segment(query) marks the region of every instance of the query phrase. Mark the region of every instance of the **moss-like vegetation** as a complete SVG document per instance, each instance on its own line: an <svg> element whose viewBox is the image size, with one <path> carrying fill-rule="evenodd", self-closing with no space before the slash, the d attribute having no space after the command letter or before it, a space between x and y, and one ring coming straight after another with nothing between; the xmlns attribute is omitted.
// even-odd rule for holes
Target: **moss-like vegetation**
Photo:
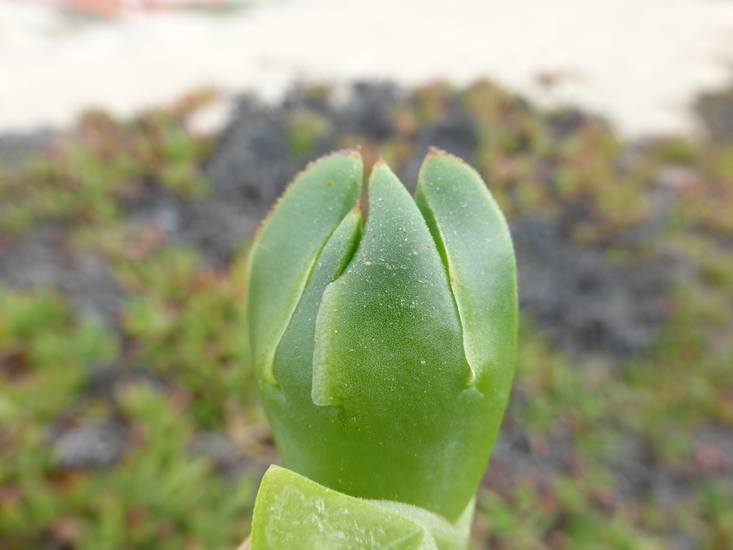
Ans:
<svg viewBox="0 0 733 550"><path fill-rule="evenodd" d="M0 172L0 549L234 548L247 534L257 482L274 453L254 386L244 321L246 241L225 266L209 263L205 243L189 241L138 213L158 195L185 207L207 200L215 185L203 176L215 142L186 130L188 117L203 100L202 96L125 121L99 113L84 116L73 134L18 170ZM529 311L523 314L517 381L503 433L479 495L474 547L504 549L733 549L733 146L724 140L658 139L641 145L622 143L604 121L570 111L545 113L488 82L457 90L442 84L411 91L387 105L389 132L360 132L333 114L327 87L300 91L300 105L281 108L291 160L300 163L326 147L360 145L367 165L379 154L403 174L421 148L421 138L461 119L476 140L469 159L482 173L511 220L537 216L560 226L567 241L602 253L610 265L639 266L671 259L662 332L645 352L620 359L600 352L576 355L547 339ZM122 297L120 309L108 316L88 315L64 284L7 281L7 256L46 227L53 227L59 237L51 246L70 266L88 256L101 261ZM72 435L96 427L120 440L107 459L98 454L75 455Z"/></svg>

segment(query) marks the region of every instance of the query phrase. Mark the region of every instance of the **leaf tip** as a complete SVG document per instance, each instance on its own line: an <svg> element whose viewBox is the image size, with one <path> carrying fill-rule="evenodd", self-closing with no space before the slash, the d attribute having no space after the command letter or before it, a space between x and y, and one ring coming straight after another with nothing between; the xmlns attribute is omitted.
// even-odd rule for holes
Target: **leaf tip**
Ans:
<svg viewBox="0 0 733 550"><path fill-rule="evenodd" d="M434 146L430 146L425 158L424 163L434 158L441 158L453 161L465 165L465 161L454 155L445 151Z"/></svg>

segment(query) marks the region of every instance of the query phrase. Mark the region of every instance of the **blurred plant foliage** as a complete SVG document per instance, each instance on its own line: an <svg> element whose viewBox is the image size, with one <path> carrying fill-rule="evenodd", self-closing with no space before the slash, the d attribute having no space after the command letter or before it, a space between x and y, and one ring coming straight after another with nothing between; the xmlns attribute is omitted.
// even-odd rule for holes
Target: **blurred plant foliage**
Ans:
<svg viewBox="0 0 733 550"><path fill-rule="evenodd" d="M131 120L119 121L102 112L90 112L83 115L71 138L59 142L46 156L33 159L19 177L7 176L1 180L3 200L0 206L0 229L12 232L23 232L40 223L49 221L79 223L98 226L115 221L124 213L124 203L142 196L146 186L153 182L185 199L198 199L207 193L207 183L200 172L200 166L209 149L210 140L194 135L187 131L185 121L192 112L209 98L207 93L194 94L172 108L151 110Z"/></svg>
<svg viewBox="0 0 733 550"><path fill-rule="evenodd" d="M188 131L188 119L206 97L200 96L123 121L98 112L84 116L73 134L21 168L0 173L0 549L234 548L247 535L256 485L273 455L255 390L244 323L244 249L223 267L208 264L203 249L135 219L130 210L156 192L188 205L208 200L213 188L202 173L215 141ZM300 109L283 109L285 139L297 164L335 146L360 146L367 166L380 154L400 174L425 145L452 146L440 140L456 117L468 118L475 144L474 156L452 150L476 166L511 219L537 215L560 224L568 239L603 252L608 261L630 264L672 257L675 275L665 297L667 319L662 334L647 353L625 361L590 355L580 363L545 339L527 315L523 316L516 386L499 444L479 495L474 547L519 550L609 548L650 550L680 547L725 550L733 547L733 167L733 142L718 137L693 141L670 137L633 145L621 142L605 122L574 111L543 112L492 84L483 81L463 90L436 83L404 94L389 107L388 131L367 133L341 124L328 108L329 88L304 90ZM55 228L61 257L93 256L105 264L122 295L121 311L105 321L83 314L71 296L50 282L40 286L6 281L2 258L46 226ZM124 442L112 461L71 465L64 444L71 432L98 425L115 425Z"/></svg>

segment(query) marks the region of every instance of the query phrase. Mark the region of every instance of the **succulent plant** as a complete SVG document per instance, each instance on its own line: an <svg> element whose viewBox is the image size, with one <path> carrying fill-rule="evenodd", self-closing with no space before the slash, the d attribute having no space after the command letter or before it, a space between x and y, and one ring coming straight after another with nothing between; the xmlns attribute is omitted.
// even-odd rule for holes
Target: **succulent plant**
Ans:
<svg viewBox="0 0 733 550"><path fill-rule="evenodd" d="M349 496L318 484L289 470L273 465L267 471L260 486L253 516L252 536L240 550L463 550L468 546L474 509L470 509L453 525L443 518L418 507L391 501L367 500Z"/></svg>
<svg viewBox="0 0 733 550"><path fill-rule="evenodd" d="M379 160L369 178L367 215L361 209L363 166L359 153L347 151L321 158L299 175L268 217L252 248L249 264L249 329L261 395L284 466L328 488L353 497L404 503L428 510L455 524L471 506L489 458L508 401L515 360L517 317L517 292L513 249L505 220L481 177L463 161L432 148L422 165L414 200L388 166Z"/></svg>

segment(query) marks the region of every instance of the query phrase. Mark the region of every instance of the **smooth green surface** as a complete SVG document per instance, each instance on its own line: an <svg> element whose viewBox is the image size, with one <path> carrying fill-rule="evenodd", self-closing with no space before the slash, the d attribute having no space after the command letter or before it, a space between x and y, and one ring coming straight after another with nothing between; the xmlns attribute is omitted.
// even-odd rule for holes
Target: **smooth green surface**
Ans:
<svg viewBox="0 0 733 550"><path fill-rule="evenodd" d="M263 479L254 509L251 545L252 550L340 550L344 549L361 550L428 550L431 546L422 544L426 536L425 530L409 520L400 517L364 500L348 496L322 486L289 470L272 465Z"/></svg>
<svg viewBox="0 0 733 550"><path fill-rule="evenodd" d="M504 217L478 173L460 159L432 150L421 167L416 192L416 200L447 263L451 286L462 322L465 353L472 371L472 382L486 392L497 391L497 398L508 398L516 357L517 333L517 300L516 271L510 233Z"/></svg>
<svg viewBox="0 0 733 550"><path fill-rule="evenodd" d="M357 153L345 151L318 160L299 175L283 196L262 228L250 254L248 283L250 316L257 321L250 324L250 333L256 369L260 377L270 383L276 383L272 373L272 362L276 347L300 298L316 259L327 239L346 214L357 204L360 197L363 166Z"/></svg>
<svg viewBox="0 0 733 550"><path fill-rule="evenodd" d="M516 311L497 310L507 316L477 315L481 322L467 322L465 327L476 334L466 335L444 260L419 207L388 167L382 163L375 166L369 184L369 211L363 231L348 216L326 245L275 352L273 372L276 383L259 376L263 400L284 465L332 489L361 498L396 501L424 508L455 523L472 500L484 471L503 416L513 369L508 353L492 361L478 385L466 358L465 343L505 334L504 352L515 344ZM513 256L505 225L496 227L496 258L489 258L480 268L513 277L502 287L510 293L498 302L516 306ZM484 275L469 266L460 273L469 298L488 307L498 299L485 293L495 287L477 278ZM456 169L457 177L445 184L458 196L475 193L474 182L463 177L462 165ZM496 216L491 203L477 203L472 215ZM446 246L471 248L472 244L445 240ZM297 225L280 229L297 236ZM263 233L259 247L266 246L270 233ZM250 324L260 322L256 312L250 312ZM478 220L477 229L480 235L487 227Z"/></svg>
<svg viewBox="0 0 733 550"><path fill-rule="evenodd" d="M262 481L254 510L251 545L251 550L466 550L468 543L470 522L463 521L460 530L430 512L400 503L384 501L370 501L349 496L320 485L305 477L278 466L271 466ZM470 521L474 506L473 500L465 515Z"/></svg>
<svg viewBox="0 0 733 550"><path fill-rule="evenodd" d="M420 171L416 193L416 202L427 222L446 263L451 287L459 311L463 332L464 351L472 373L471 384L476 386L485 394L490 395L491 411L486 417L494 422L495 438L509 398L516 360L518 316L518 300L513 246L506 220L479 174L462 160L433 149L428 155Z"/></svg>

